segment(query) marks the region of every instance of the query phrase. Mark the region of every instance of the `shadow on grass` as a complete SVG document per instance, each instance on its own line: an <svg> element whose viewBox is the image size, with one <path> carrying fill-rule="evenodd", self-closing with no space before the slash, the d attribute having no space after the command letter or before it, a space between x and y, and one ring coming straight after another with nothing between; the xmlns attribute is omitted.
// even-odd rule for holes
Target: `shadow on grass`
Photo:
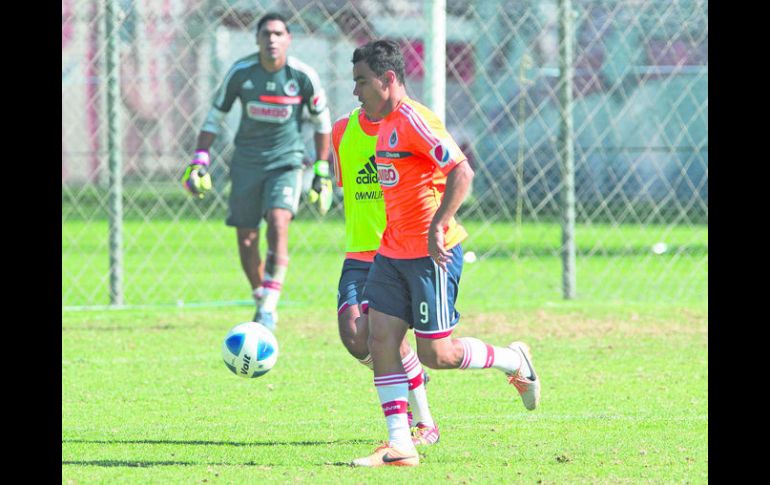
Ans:
<svg viewBox="0 0 770 485"><path fill-rule="evenodd" d="M343 440L321 441L261 441L243 442L221 441L183 440L92 440L70 439L62 439L62 443L112 444L176 444L180 445L229 446L309 446L328 445L351 444L376 444L380 442L376 440Z"/></svg>
<svg viewBox="0 0 770 485"><path fill-rule="evenodd" d="M62 465L88 466L105 467L129 467L146 468L160 466L200 466L204 465L211 466L232 466L234 465L241 466L278 467L283 465L258 462L239 462L235 463L231 462L227 463L223 462L205 462L165 461L137 461L115 460L91 460L71 461L62 461ZM322 465L350 467L350 462L327 462Z"/></svg>
<svg viewBox="0 0 770 485"><path fill-rule="evenodd" d="M166 461L137 461L115 460L83 460L79 461L62 461L62 465L90 466L107 467L135 467L142 468L160 466L200 466L204 465L211 466L230 466L234 465L243 466L249 466L274 467L283 465L270 464L261 462L239 462L235 463L231 462L206 462ZM351 466L346 462L329 462L323 464L337 466Z"/></svg>
<svg viewBox="0 0 770 485"><path fill-rule="evenodd" d="M192 466L201 465L201 463L194 462L174 461L132 461L110 460L100 460L68 461L63 460L62 465L92 466L107 467L138 467L169 466ZM227 465L223 463L212 463L208 465Z"/></svg>
<svg viewBox="0 0 770 485"><path fill-rule="evenodd" d="M380 442L376 440L344 440L322 441L267 441L245 442L187 440L97 440L63 439L62 443L118 444L161 444L219 446L221 445L230 446L312 446L342 444L358 444L373 445ZM106 467L137 467L141 468L163 466L199 466L203 465L220 466L236 465L241 466L281 466L281 465L259 462L242 462L232 463L216 462L206 463L187 461L136 461L103 459L105 460L62 460L62 465ZM318 465L349 466L349 462L325 462Z"/></svg>
<svg viewBox="0 0 770 485"><path fill-rule="evenodd" d="M172 461L137 461L115 460L83 460L79 461L63 460L62 465L88 466L105 467L131 467L144 468L160 466L200 466L204 465L211 466L232 466L234 465L241 466L277 467L286 465L264 463L260 462L240 462L236 463L214 462L208 462L204 463L198 462ZM337 466L342 467L351 467L350 462L324 462L317 465Z"/></svg>

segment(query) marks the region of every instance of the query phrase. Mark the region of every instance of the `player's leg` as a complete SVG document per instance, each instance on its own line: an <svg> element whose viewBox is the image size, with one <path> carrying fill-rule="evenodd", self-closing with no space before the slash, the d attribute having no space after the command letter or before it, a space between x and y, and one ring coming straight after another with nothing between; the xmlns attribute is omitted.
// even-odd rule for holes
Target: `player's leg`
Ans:
<svg viewBox="0 0 770 485"><path fill-rule="evenodd" d="M301 177L302 173L300 169L290 169L273 171L265 174L262 207L266 208L265 217L267 221L266 237L268 248L266 257L263 286L264 294L262 305L258 313L258 318L261 323L269 328L274 329L278 321L277 308L289 264L288 240L290 223L297 211L301 186Z"/></svg>
<svg viewBox="0 0 770 485"><path fill-rule="evenodd" d="M259 202L262 198L261 191L260 174L258 170L240 161L235 157L232 162L230 170L231 189L228 200L228 213L226 221L226 225L236 228L236 234L241 266L249 282L258 309L261 302L262 290L262 284L264 276L264 260L260 258L259 238L262 209Z"/></svg>
<svg viewBox="0 0 770 485"><path fill-rule="evenodd" d="M419 457L412 439L408 423L407 412L409 383L400 356L399 349L409 325L402 319L382 313L370 307L369 312L370 329L369 336L369 346L374 366L374 382L386 421L389 435L387 446L377 448L372 455L353 460L352 466L381 466L385 465L414 466L419 464Z"/></svg>
<svg viewBox="0 0 770 485"><path fill-rule="evenodd" d="M262 284L264 275L264 263L260 256L259 247L259 229L236 227L236 233L240 260L242 268L249 282L252 289L252 294L258 307L261 303L263 292Z"/></svg>
<svg viewBox="0 0 770 485"><path fill-rule="evenodd" d="M527 409L535 409L540 399L540 382L534 370L530 351L527 345L517 341L506 347L496 347L473 337L451 338L451 334L459 320L459 315L454 306L457 296L462 268L462 250L459 245L452 249L452 259L445 271L429 258L414 260L415 265L430 265L422 270L431 277L411 282L410 289L415 298L414 313L418 355L422 364L435 369L470 369L497 368L508 375L508 381L516 387Z"/></svg>
<svg viewBox="0 0 770 485"><path fill-rule="evenodd" d="M372 455L354 460L351 464L355 466L414 466L419 464L419 458L412 440L407 417L409 382L401 360L400 349L407 330L410 311L409 295L402 277L395 268L392 260L378 254L367 278L364 297L368 304L369 334L368 345L373 360L374 374L374 382L386 421L389 437L387 445L377 449Z"/></svg>
<svg viewBox="0 0 770 485"><path fill-rule="evenodd" d="M346 259L343 264L338 287L338 330L341 341L349 353L365 366L372 368L371 359L368 348L368 318L362 313L360 305L362 300L363 289L371 263L352 259Z"/></svg>
<svg viewBox="0 0 770 485"><path fill-rule="evenodd" d="M516 387L526 408L532 410L536 408L540 399L540 380L535 372L529 347L524 342L514 342L507 347L497 347L473 337L465 337L457 339L446 337L440 339L418 338L417 343L418 354L421 361L427 366L434 369L479 369L494 368L503 371L508 377L508 382Z"/></svg>
<svg viewBox="0 0 770 485"><path fill-rule="evenodd" d="M372 263L351 259L346 259L343 266L338 287L338 326L340 338L347 351L362 364L373 370L373 362L368 346L368 317L366 313L367 302L362 302L364 284ZM415 352L409 344L406 335L401 343L399 351L409 384L408 408L407 412L410 429L414 422L417 426L413 433L416 444L432 444L438 441L439 435L429 409L426 391L427 376Z"/></svg>
<svg viewBox="0 0 770 485"><path fill-rule="evenodd" d="M409 404L408 415L410 428L414 428L412 432L413 442L417 445L432 445L439 441L440 435L438 427L434 421L429 406L426 387L427 381L427 374L424 370L417 354L408 343L406 336L401 343L400 354L409 385L409 393L408 398Z"/></svg>
<svg viewBox="0 0 770 485"><path fill-rule="evenodd" d="M268 248L266 256L264 280L263 284L264 290L264 295L260 312L260 322L269 327L274 327L278 321L277 312L277 306L285 279L289 264L288 243L289 224L293 216L291 212L285 209L277 208L272 208L267 211L267 226L266 237Z"/></svg>

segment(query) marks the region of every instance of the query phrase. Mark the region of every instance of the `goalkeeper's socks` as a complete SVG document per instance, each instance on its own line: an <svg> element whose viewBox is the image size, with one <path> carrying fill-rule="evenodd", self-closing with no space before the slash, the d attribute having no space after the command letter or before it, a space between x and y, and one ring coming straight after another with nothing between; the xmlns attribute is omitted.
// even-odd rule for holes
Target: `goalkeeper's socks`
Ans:
<svg viewBox="0 0 770 485"><path fill-rule="evenodd" d="M261 306L262 311L273 312L276 310L282 288L282 286L288 267L288 258L282 258L275 255L274 262L271 266L272 271L270 274L266 271L262 286L264 287L264 298ZM269 252L268 259L274 256Z"/></svg>
<svg viewBox="0 0 770 485"><path fill-rule="evenodd" d="M263 299L265 294L265 290L263 286L261 285L259 286L253 290L252 295L257 305L261 305L260 304Z"/></svg>
<svg viewBox="0 0 770 485"><path fill-rule="evenodd" d="M263 299L261 309L262 311L273 312L276 310L282 288L282 281L272 278L271 275L265 274L265 278L263 284L265 295Z"/></svg>
<svg viewBox="0 0 770 485"><path fill-rule="evenodd" d="M503 348L490 345L478 339L470 337L455 339L463 345L464 354L459 369L480 369L492 367L507 373L512 373L519 369L522 363L520 354L508 348Z"/></svg>
<svg viewBox="0 0 770 485"><path fill-rule="evenodd" d="M392 375L375 376L374 381L383 412L386 419L389 436L389 445L403 451L415 451L409 427L407 414L408 396L408 381L405 374L390 374Z"/></svg>
<svg viewBox="0 0 770 485"><path fill-rule="evenodd" d="M405 357L401 359L407 376L409 393L408 399L412 409L414 422L423 424L429 427L435 427L429 408L426 391L423 378L424 373L423 368L414 350L410 350L410 353Z"/></svg>

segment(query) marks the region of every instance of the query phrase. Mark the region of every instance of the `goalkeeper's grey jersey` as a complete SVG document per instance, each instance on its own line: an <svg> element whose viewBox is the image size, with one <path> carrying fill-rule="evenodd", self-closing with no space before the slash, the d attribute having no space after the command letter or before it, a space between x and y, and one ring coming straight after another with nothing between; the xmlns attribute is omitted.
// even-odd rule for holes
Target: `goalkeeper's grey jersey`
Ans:
<svg viewBox="0 0 770 485"><path fill-rule="evenodd" d="M307 106L312 117L326 110L326 98L316 71L306 64L290 56L282 69L273 73L267 71L260 65L258 52L237 61L229 70L217 92L213 104L214 108L222 112L229 112L236 99L240 100L242 107L242 115L234 142L236 149L233 164L257 164L267 170L287 166L300 167L305 149L301 131L303 106Z"/></svg>

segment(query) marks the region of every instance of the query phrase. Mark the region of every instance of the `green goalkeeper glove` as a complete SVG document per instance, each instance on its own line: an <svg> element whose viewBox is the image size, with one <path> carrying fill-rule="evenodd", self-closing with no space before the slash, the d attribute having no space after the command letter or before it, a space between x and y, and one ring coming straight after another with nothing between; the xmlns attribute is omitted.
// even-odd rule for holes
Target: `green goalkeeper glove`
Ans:
<svg viewBox="0 0 770 485"><path fill-rule="evenodd" d="M201 150L197 150L193 159L186 169L182 178L183 187L195 197L199 198L203 198L206 192L212 189L212 185L211 178L208 169L210 163L208 152Z"/></svg>
<svg viewBox="0 0 770 485"><path fill-rule="evenodd" d="M331 206L333 198L333 192L332 183L329 177L329 165L328 161L322 160L317 160L313 166L314 176L310 190L308 194L308 199L311 204L318 204L318 211L322 216L327 213Z"/></svg>

